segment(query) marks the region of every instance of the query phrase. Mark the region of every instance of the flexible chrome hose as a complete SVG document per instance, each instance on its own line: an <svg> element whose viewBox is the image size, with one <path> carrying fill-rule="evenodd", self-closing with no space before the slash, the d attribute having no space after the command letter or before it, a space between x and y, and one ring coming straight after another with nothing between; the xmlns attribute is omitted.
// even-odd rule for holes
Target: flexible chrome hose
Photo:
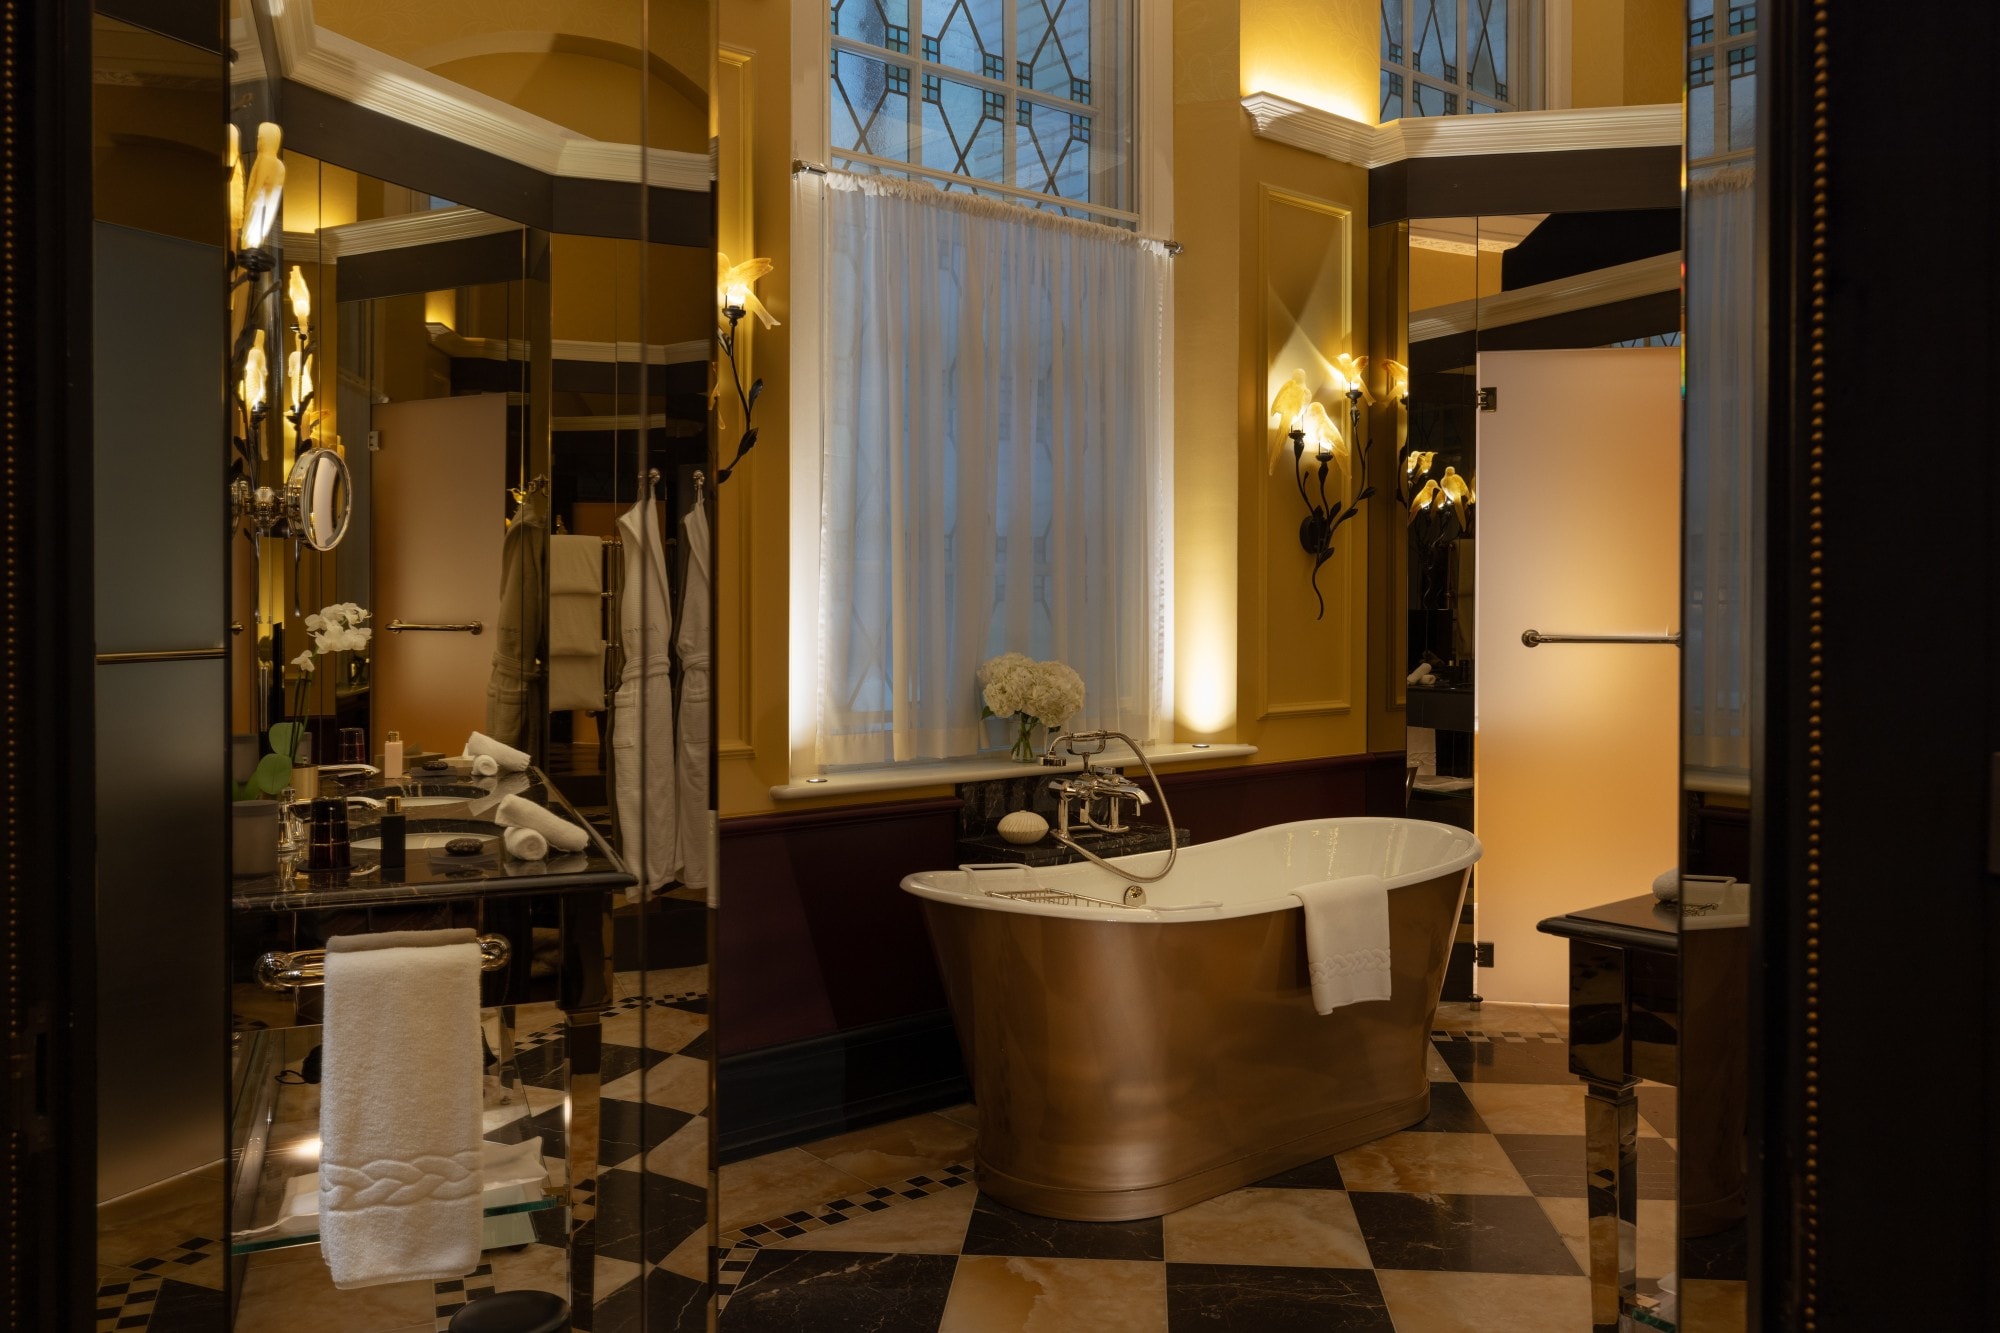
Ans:
<svg viewBox="0 0 2000 1333"><path fill-rule="evenodd" d="M1116 866L1057 830L1051 834L1057 841L1096 865L1131 882L1154 883L1164 879L1173 869L1178 853L1177 830L1167 795L1142 747L1125 733L1103 732L1103 736L1116 738L1124 742L1139 758L1161 804L1169 835L1169 847L1166 862L1157 874L1145 875Z"/></svg>

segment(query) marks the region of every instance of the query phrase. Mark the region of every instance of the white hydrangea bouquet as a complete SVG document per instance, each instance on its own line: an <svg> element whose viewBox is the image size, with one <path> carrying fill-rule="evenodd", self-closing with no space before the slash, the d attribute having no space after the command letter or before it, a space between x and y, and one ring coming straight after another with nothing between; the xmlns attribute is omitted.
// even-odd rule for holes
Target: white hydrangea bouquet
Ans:
<svg viewBox="0 0 2000 1333"><path fill-rule="evenodd" d="M1006 653L986 661L976 674L983 693L982 719L1018 717L1018 729L1009 754L1015 760L1032 763L1036 757L1032 736L1034 726L1058 728L1081 708L1085 693L1083 680L1069 665L1055 660L1038 662L1020 653Z"/></svg>

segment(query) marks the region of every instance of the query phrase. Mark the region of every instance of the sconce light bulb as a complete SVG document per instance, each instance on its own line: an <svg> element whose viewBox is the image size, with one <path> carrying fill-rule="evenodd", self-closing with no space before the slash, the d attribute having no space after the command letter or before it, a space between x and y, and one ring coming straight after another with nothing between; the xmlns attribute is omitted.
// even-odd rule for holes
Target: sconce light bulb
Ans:
<svg viewBox="0 0 2000 1333"><path fill-rule="evenodd" d="M292 306L295 320L303 335L309 324L311 309L311 293L300 266L294 265L291 270L288 288L288 296Z"/></svg>
<svg viewBox="0 0 2000 1333"><path fill-rule="evenodd" d="M248 198L241 234L241 249L246 252L260 251L264 248L278 222L286 170L281 155L282 131L276 123L260 122L257 138L257 152L249 173L247 191Z"/></svg>
<svg viewBox="0 0 2000 1333"><path fill-rule="evenodd" d="M262 413L266 405L268 386L268 364L265 349L265 332L259 328L254 334L252 345L245 355L242 388L245 405L253 416Z"/></svg>

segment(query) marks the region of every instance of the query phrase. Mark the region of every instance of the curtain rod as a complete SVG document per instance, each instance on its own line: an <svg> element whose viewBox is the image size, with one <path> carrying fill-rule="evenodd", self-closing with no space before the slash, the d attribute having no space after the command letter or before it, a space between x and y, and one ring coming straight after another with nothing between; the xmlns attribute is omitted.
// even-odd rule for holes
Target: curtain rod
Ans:
<svg viewBox="0 0 2000 1333"><path fill-rule="evenodd" d="M825 177L829 170L825 165L801 159L793 159L791 166L792 175L809 174ZM1180 255L1185 247L1180 242L1173 240L1161 240L1157 242L1169 257ZM1154 238L1141 238L1150 240Z"/></svg>

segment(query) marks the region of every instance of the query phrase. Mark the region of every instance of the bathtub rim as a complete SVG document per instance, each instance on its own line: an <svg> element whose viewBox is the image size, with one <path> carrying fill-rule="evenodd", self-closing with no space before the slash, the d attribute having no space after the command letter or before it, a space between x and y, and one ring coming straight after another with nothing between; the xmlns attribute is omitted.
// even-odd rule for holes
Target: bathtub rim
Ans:
<svg viewBox="0 0 2000 1333"><path fill-rule="evenodd" d="M900 881L901 890L927 900L981 910L1116 924L1170 924L1206 922L1300 908L1301 902L1289 889L1266 897L1209 907L1174 908L1069 906L993 897L964 885L961 867L912 872ZM1442 822L1389 816L1334 816L1268 825L1213 842L1190 845L1182 854L1219 850L1237 842L1272 835L1289 829L1368 825L1413 825L1438 829L1465 841L1464 849L1455 856L1389 877L1358 875L1352 879L1375 879L1389 891L1467 870L1483 856L1483 843L1469 830ZM1130 865L1140 873L1152 873L1164 859L1164 852L1146 852L1109 859L1112 866ZM1083 863L1040 869L1067 873ZM1038 868L1024 866L1023 870L1033 875ZM946 876L951 883L932 882Z"/></svg>

